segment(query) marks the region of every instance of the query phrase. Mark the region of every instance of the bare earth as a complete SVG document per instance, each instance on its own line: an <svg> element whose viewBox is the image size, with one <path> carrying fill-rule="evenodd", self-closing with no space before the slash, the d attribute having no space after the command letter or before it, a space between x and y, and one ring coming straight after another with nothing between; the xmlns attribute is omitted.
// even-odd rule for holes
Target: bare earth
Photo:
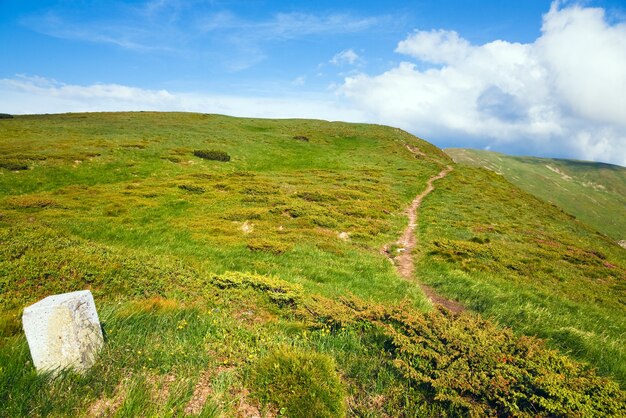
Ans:
<svg viewBox="0 0 626 418"><path fill-rule="evenodd" d="M425 197L435 189L434 184L435 181L444 177L452 171L452 167L448 166L437 175L432 177L428 180L426 189L415 198L407 210L407 214L409 221L408 225L401 237L396 243L399 248L397 255L391 254L387 247L383 250L393 261L400 276L407 280L414 281L414 269L413 250L417 243L415 231L417 226L418 209ZM465 309L461 304L455 301L447 299L437 294L431 287L420 283L421 290L426 294L433 304L442 306L453 312L457 313Z"/></svg>

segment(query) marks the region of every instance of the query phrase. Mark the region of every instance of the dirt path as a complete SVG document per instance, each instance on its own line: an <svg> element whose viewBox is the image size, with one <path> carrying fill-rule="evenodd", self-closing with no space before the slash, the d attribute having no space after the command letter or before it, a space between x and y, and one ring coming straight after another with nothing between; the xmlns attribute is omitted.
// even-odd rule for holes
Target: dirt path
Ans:
<svg viewBox="0 0 626 418"><path fill-rule="evenodd" d="M409 222L407 227L400 238L396 243L397 249L397 254L392 254L387 245L383 251L394 263L399 274L406 280L414 281L414 274L415 266L412 252L417 243L416 234L418 210L424 198L435 189L434 184L435 181L444 177L452 171L452 167L448 166L437 175L432 177L428 180L426 189L415 198L407 210L407 214ZM457 302L445 298L437 294L431 287L420 283L421 288L433 304L441 305L453 312L459 312L465 309L463 306ZM410 148L409 151L413 152Z"/></svg>

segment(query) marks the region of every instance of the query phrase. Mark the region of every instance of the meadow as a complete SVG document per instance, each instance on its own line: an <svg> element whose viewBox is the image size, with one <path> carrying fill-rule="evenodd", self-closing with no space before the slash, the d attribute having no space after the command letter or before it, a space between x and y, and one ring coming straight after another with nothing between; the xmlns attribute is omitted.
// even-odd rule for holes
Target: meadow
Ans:
<svg viewBox="0 0 626 418"><path fill-rule="evenodd" d="M142 112L19 116L0 123L0 416L308 416L315 410L317 416L555 416L618 415L624 412L624 281L625 255L612 241L554 207L536 199L492 173L458 165L423 202L419 215L416 282L403 280L380 248L396 241L406 226L405 207L443 167L454 164L441 150L401 130L382 126L308 120L263 120L199 114ZM20 326L21 309L47 295L88 288L93 292L107 341L99 362L84 376L65 371L59 379L35 374ZM418 285L421 280L469 308L458 316L433 307Z"/></svg>
<svg viewBox="0 0 626 418"><path fill-rule="evenodd" d="M547 202L558 206L570 214L575 216L595 229L617 241L626 239L626 168L620 166L596 162L561 159L511 156L491 151L452 148L445 151L457 162L477 167L483 167L500 174L513 184Z"/></svg>

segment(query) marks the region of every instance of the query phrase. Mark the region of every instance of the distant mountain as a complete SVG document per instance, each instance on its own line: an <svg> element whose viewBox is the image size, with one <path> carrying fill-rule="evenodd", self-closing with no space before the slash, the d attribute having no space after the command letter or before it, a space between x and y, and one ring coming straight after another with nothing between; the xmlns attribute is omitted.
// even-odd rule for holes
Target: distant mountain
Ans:
<svg viewBox="0 0 626 418"><path fill-rule="evenodd" d="M620 241L626 239L626 168L610 164L573 160L510 156L496 152L468 149L450 148L445 150L456 162L485 168L500 174L519 187L550 203L554 204L610 237Z"/></svg>

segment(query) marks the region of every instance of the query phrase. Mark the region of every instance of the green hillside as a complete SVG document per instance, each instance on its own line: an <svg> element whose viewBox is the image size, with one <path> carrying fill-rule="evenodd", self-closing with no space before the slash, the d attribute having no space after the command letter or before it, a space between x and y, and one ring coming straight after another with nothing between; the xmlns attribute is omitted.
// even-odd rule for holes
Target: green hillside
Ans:
<svg viewBox="0 0 626 418"><path fill-rule="evenodd" d="M444 150L457 162L478 167L483 167L502 175L513 184L546 201L554 204L587 223L617 241L626 239L626 168L608 164L573 160L510 156L490 151L452 148Z"/></svg>
<svg viewBox="0 0 626 418"><path fill-rule="evenodd" d="M0 416L291 416L617 416L625 414L626 252L579 221L487 171L453 163L441 150L397 128L310 120L263 120L199 114L138 112L23 116L0 120ZM21 309L47 295L88 288L93 292L107 341L97 364L82 376L68 371L54 379L35 373L21 328ZM404 252L398 240L407 226L407 206L425 190L430 179L435 188L418 206L414 249L409 255L416 267L407 281L399 273ZM458 314L434 305L422 290L462 302L466 310ZM448 166L452 172L434 180Z"/></svg>

